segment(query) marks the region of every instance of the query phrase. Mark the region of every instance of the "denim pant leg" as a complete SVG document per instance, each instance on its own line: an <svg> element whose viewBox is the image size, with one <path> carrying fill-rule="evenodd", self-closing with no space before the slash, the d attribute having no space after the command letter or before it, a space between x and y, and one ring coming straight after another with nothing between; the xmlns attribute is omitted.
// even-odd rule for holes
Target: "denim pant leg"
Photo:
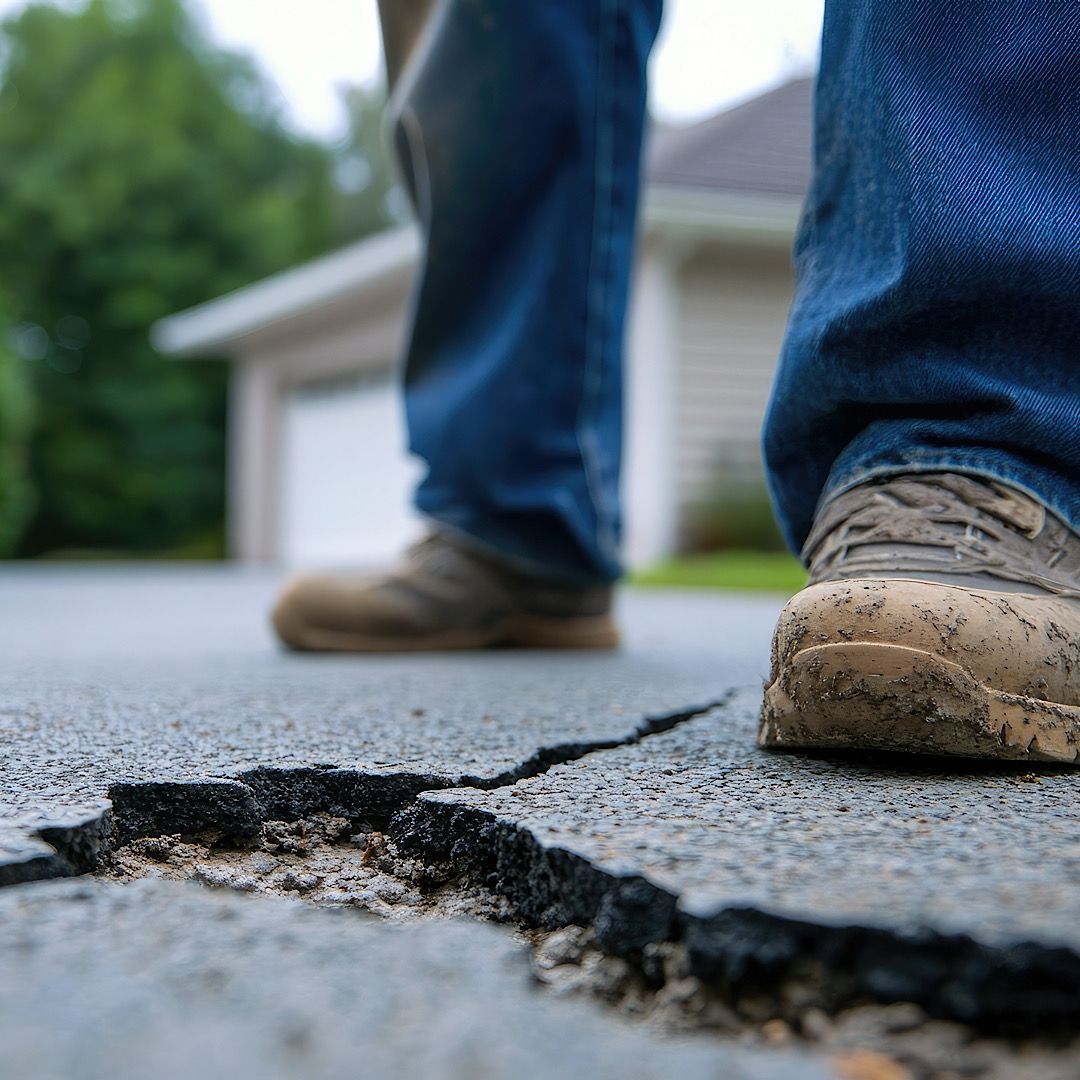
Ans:
<svg viewBox="0 0 1080 1080"><path fill-rule="evenodd" d="M818 499L878 474L916 469L962 471L1007 481L1033 493L1076 527L1080 523L1080 6L1073 0L879 0L827 0L815 124L815 174L796 245L797 290L763 441L773 494L788 540L797 550L807 535Z"/></svg>
<svg viewBox="0 0 1080 1080"><path fill-rule="evenodd" d="M411 447L429 466L415 498L420 511L451 530L538 573L568 581L608 581L619 575L622 337L637 204L646 61L658 27L661 0L447 0L434 6L399 75L388 109L396 143L424 232L426 252L414 302L405 373L406 405Z"/></svg>

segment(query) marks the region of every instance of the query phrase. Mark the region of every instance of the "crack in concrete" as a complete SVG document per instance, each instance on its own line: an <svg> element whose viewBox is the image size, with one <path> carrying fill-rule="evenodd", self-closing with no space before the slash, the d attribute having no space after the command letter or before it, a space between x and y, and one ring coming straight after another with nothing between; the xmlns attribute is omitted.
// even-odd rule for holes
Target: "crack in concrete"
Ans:
<svg viewBox="0 0 1080 1080"><path fill-rule="evenodd" d="M616 956L598 940L596 926L568 925L550 931L523 925L513 904L484 884L407 857L381 833L355 830L353 822L323 814L307 820L264 823L259 843L245 848L215 847L212 838L192 842L177 835L136 839L107 858L97 877L122 882L151 877L195 881L211 887L300 897L316 905L350 906L396 922L463 917L502 924L528 944L531 973L549 994L587 996L629 1019L671 1035L696 1032L754 1047L783 1047L822 1054L845 1075L927 1080L957 1076L1062 1080L1075 1063L1078 1045L1037 1039L1021 1042L982 1036L965 1024L936 1020L912 1003L849 1005L829 1014L801 995L799 982L786 983L782 993L745 993L733 1001L697 973L686 940L646 944L634 958Z"/></svg>
<svg viewBox="0 0 1080 1080"><path fill-rule="evenodd" d="M42 826L31 835L53 850L22 861L0 864L0 886L36 880L76 876L93 871L104 853L141 837L175 834L193 835L210 831L242 840L256 838L266 820L297 820L313 813L327 813L384 827L396 813L415 802L423 792L467 786L490 790L545 773L555 765L567 763L591 753L635 745L643 739L667 731L730 700L732 691L715 701L645 718L633 733L621 739L582 741L542 747L518 766L489 779L466 775L451 779L422 772L369 772L330 765L293 768L258 767L230 776L201 780L116 782L106 792L107 807L79 822Z"/></svg>
<svg viewBox="0 0 1080 1080"><path fill-rule="evenodd" d="M1034 941L1000 944L965 934L836 922L827 917L794 918L760 906L726 906L708 915L681 909L679 895L642 875L611 870L563 846L542 841L527 825L483 807L423 797L395 817L389 833L403 854L447 868L507 899L514 916L526 925L548 931L571 925L589 926L600 950L642 966L649 950L675 942L685 953L688 973L738 1011L744 1001L766 998L776 1016L792 1022L792 1009L817 1008L827 1015L865 1003L913 1003L931 1016L999 1034L1053 1036L1075 1032L1080 1024L1080 956L1075 950Z"/></svg>
<svg viewBox="0 0 1080 1080"><path fill-rule="evenodd" d="M621 739L599 740L560 744L539 750L516 769L506 771L491 779L464 776L456 786L473 787L488 790L511 785L521 780L542 775L555 766L573 761L592 753L624 748L636 745L648 737L665 733L696 717L725 706L733 700L738 691L733 688L714 701L652 717L646 717L633 734Z"/></svg>
<svg viewBox="0 0 1080 1080"><path fill-rule="evenodd" d="M738 1016L755 1010L798 1030L807 1009L831 1016L866 1003L911 1003L932 1017L1000 1033L1051 1035L1074 1031L1080 1019L1080 959L1072 951L1037 945L995 947L962 935L918 934L790 919L754 907L728 908L706 918L680 911L678 896L641 876L612 874L569 850L542 845L528 830L484 810L423 799L424 793L458 786L495 790L590 754L629 747L731 702L736 691L715 702L650 718L624 739L559 744L539 750L519 766L494 778L460 777L457 782L423 773L370 773L326 765L301 768L258 767L232 776L201 781L117 783L107 791L112 808L83 821L41 828L36 835L55 852L17 876L0 866L0 882L85 873L144 838L171 837L176 843L211 832L214 840L251 844L263 835L268 822L302 821L314 814L330 815L376 834L387 831L396 861L411 860L409 879L421 892L442 889L473 896L463 913L483 918L511 919L547 934L571 926L585 927L598 952L623 963L655 991L657 950L677 949L685 978ZM231 884L208 877L207 884ZM490 901L476 904L480 892ZM404 905L415 916L416 903Z"/></svg>
<svg viewBox="0 0 1080 1080"><path fill-rule="evenodd" d="M1080 957L1069 950L1032 943L999 948L962 934L948 935L799 920L751 907L727 908L705 919L679 910L678 896L637 875L615 876L566 849L542 846L527 830L480 811L430 803L407 810L392 824L391 837L404 853L450 867L508 900L514 916L528 926L549 930L570 925L589 926L602 951L640 965L650 948L676 942L685 949L688 972L738 1011L744 1001L769 1000L773 1014L790 1022L793 1011L812 1007L829 1014L865 1003L914 1003L932 1017L963 1023L979 1030L1019 1036L1070 1034L1080 1025Z"/></svg>
<svg viewBox="0 0 1080 1080"><path fill-rule="evenodd" d="M102 854L110 848L114 831L114 822L111 807L86 816L85 820L42 826L31 835L45 849L25 859L0 864L0 887L40 880L77 876L91 872L95 869Z"/></svg>

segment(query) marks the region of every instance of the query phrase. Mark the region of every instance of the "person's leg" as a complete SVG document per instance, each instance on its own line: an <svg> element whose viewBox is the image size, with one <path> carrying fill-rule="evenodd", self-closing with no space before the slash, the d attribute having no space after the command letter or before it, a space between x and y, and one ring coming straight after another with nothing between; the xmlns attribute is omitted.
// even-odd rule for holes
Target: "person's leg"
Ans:
<svg viewBox="0 0 1080 1080"><path fill-rule="evenodd" d="M930 468L974 473L1024 487L1076 527L1080 522L1080 39L1080 6L1069 0L974 0L961 4L938 0L828 0L814 120L816 169L796 247L798 286L763 442L783 530L797 551L807 538L818 500L875 475Z"/></svg>
<svg viewBox="0 0 1080 1080"><path fill-rule="evenodd" d="M1080 9L1065 0L978 0L960 5L937 0L829 1L816 103L815 174L796 248L798 287L764 438L772 489L785 533L811 569L811 585L789 604L778 623L760 741L770 747L842 747L1080 762L1080 446L1080 79Z"/></svg>
<svg viewBox="0 0 1080 1080"><path fill-rule="evenodd" d="M637 205L640 148L645 109L645 64L660 21L660 0L451 0L434 6L427 25L400 71L389 105L395 140L426 238L425 260L414 303L405 380L411 448L429 465L416 497L419 509L445 529L526 571L570 583L610 582L621 574L618 552L623 329Z"/></svg>
<svg viewBox="0 0 1080 1080"><path fill-rule="evenodd" d="M381 651L479 647L494 644L608 648L618 640L611 614L611 583L620 573L618 553L623 327L636 214L647 57L658 27L661 0L383 0L381 10L392 91L388 112L406 180L425 233L425 252L410 326L405 383L411 446L430 466L416 500L436 531L387 575L369 580L329 575L302 578L285 591L273 614L282 641L298 649Z"/></svg>

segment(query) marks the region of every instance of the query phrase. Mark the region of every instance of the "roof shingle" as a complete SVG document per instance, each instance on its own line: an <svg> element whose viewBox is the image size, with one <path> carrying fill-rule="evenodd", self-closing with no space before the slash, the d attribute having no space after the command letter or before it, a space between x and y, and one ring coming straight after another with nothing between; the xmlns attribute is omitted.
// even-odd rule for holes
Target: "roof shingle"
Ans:
<svg viewBox="0 0 1080 1080"><path fill-rule="evenodd" d="M647 174L650 185L673 188L803 197L811 176L811 124L813 79L800 78L689 127L654 130L648 155Z"/></svg>

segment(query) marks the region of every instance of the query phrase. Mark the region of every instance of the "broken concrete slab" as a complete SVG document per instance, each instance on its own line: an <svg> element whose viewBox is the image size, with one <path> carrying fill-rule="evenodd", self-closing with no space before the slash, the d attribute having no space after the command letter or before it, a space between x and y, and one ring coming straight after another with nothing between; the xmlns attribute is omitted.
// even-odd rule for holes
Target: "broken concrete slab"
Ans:
<svg viewBox="0 0 1080 1080"><path fill-rule="evenodd" d="M104 838L114 829L119 838L210 829L241 836L255 835L262 820L296 818L314 809L379 823L424 790L466 784L496 786L598 747L630 742L722 697L727 688L746 677L748 625L755 628L759 661L777 603L664 596L631 600L629 646L615 654L488 653L415 657L316 657L278 654L269 644L264 628L273 582L244 573L66 570L5 572L6 603L0 637L0 884L89 869ZM714 626L707 645L700 644L705 625Z"/></svg>
<svg viewBox="0 0 1080 1080"><path fill-rule="evenodd" d="M724 1077L730 1080L823 1080L834 1073L813 1055L737 1049L712 1040L660 1038L582 1000L557 999L530 984L524 948L493 926L447 922L394 926L360 914L161 881L122 886L81 881L23 886L0 893L0 1074L25 1080L134 1080L138 1078L322 1078L362 1075L373 1078L512 1076L524 1079L589 1075L602 1078Z"/></svg>
<svg viewBox="0 0 1080 1080"><path fill-rule="evenodd" d="M93 833L109 799L121 837L213 829L250 836L262 820L296 817L314 808L379 822L425 789L467 784L496 785L597 747L631 740L705 704L715 684L709 667L696 671L641 657L430 657L421 667L396 658L379 662L265 656L222 664L142 663L134 674L105 667L50 677L0 674L0 737L5 745L0 777L3 860L44 830L70 829L80 821Z"/></svg>
<svg viewBox="0 0 1080 1080"><path fill-rule="evenodd" d="M466 866L511 899L520 915L538 925L591 924L611 950L632 951L664 939L684 939L696 974L737 994L802 980L800 994L829 1009L854 1000L915 1001L934 1014L971 1022L1069 1027L1080 1020L1080 775L1067 771L1023 772L1014 767L831 759L764 753L753 747L761 691L749 689L722 707L639 744L586 757L494 791L442 791L425 794L394 825L401 846L428 859Z"/></svg>

